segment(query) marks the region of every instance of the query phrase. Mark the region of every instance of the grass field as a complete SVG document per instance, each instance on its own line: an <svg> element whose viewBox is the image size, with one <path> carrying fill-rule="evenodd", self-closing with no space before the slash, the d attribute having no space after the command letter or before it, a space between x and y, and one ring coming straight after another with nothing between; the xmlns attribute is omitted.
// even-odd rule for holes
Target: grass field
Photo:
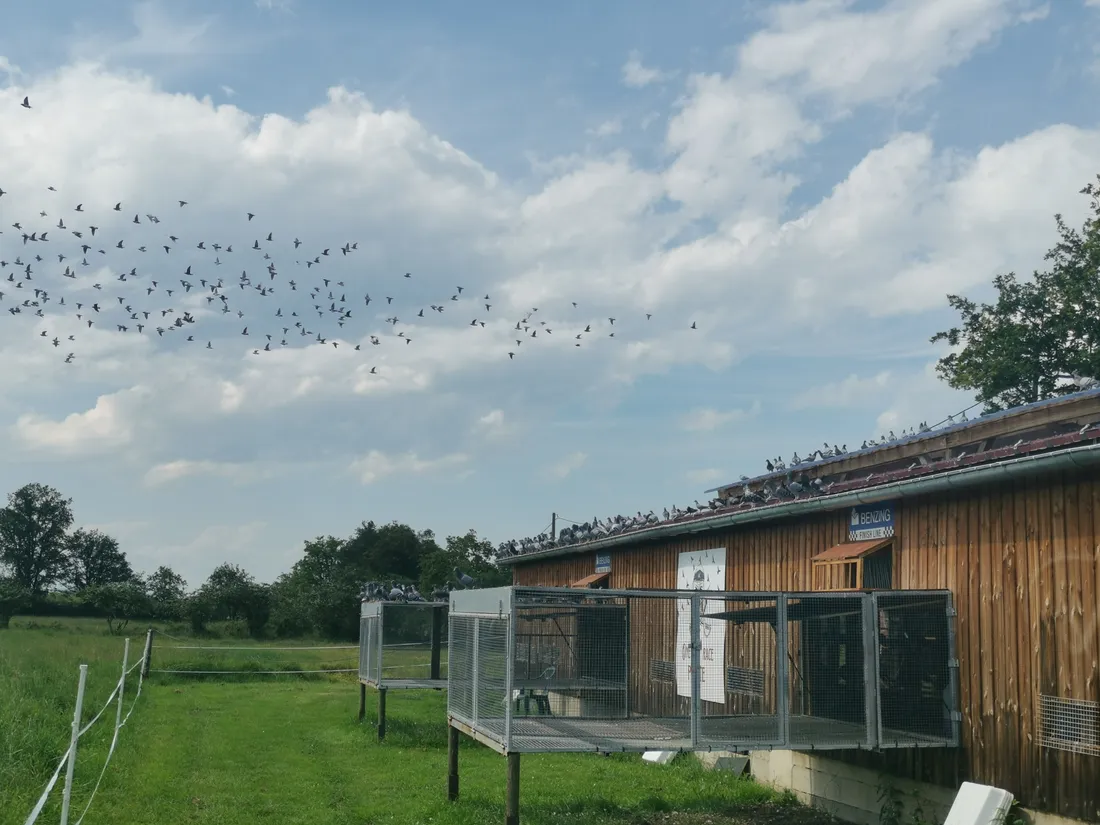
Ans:
<svg viewBox="0 0 1100 825"><path fill-rule="evenodd" d="M356 823L499 823L503 818L505 760L498 755L463 738L460 761L461 797L455 804L446 802L445 693L406 691L390 694L385 744L376 742L371 691L366 722L357 721L358 693L354 675L264 677L254 674L224 677L151 675L145 686L84 825L135 825L149 823ZM523 757L521 815L524 823L587 823L705 825L790 823L818 825L829 819L749 781L703 770L693 758L681 757L668 766L648 765L635 756L531 755ZM116 681L121 663L122 639L102 634L95 624L63 621L47 629L16 620L9 631L0 632L0 825L21 825L67 746L79 662L90 664L85 720L98 711ZM332 666L356 651L296 651L291 653L170 651L154 648L153 665L217 663L217 669L250 662ZM99 774L112 729L113 707L79 746L71 823L76 821ZM57 823L61 788L38 821ZM140 656L143 628L133 633L133 660Z"/></svg>

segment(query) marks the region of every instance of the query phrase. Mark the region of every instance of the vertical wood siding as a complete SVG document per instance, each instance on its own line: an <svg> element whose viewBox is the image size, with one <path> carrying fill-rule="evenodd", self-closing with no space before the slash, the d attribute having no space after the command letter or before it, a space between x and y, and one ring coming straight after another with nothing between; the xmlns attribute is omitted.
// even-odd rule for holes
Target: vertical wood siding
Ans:
<svg viewBox="0 0 1100 825"><path fill-rule="evenodd" d="M1007 788L1027 807L1092 821L1100 820L1100 756L1072 754L1040 747L1040 694L1100 702L1100 479L1080 475L1058 474L951 495L900 500L893 549L893 584L900 589L949 589L955 596L962 748L828 754L835 758L909 778L952 786L966 779ZM727 548L727 590L805 590L812 588L811 557L847 539L847 510L628 549L612 549L609 588L674 588L678 553L721 547ZM565 586L595 571L595 553L519 565L513 571L515 584ZM774 644L762 635L751 645L727 644L727 664L761 668L774 683ZM632 678L640 691L648 676L648 652L632 652ZM674 650L674 613L667 609L668 638L659 647ZM660 704L678 708L674 685ZM741 710L740 700L731 698L726 708ZM749 626L730 633L759 633Z"/></svg>

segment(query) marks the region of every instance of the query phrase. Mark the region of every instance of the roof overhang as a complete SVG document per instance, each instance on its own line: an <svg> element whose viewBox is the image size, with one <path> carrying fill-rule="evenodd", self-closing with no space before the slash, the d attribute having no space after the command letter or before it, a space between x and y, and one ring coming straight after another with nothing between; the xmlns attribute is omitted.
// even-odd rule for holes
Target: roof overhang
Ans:
<svg viewBox="0 0 1100 825"><path fill-rule="evenodd" d="M719 514L678 522L662 524L607 538L499 559L498 565L514 566L557 557L576 555L617 547L622 548L755 523L766 522L832 511L858 505L961 489L1053 471L1100 466L1100 443L996 461L996 463L966 467L933 475L901 480L867 488L762 506L727 514Z"/></svg>
<svg viewBox="0 0 1100 825"><path fill-rule="evenodd" d="M893 536L884 538L840 543L811 558L811 562L832 562L853 561L871 554L892 543Z"/></svg>
<svg viewBox="0 0 1100 825"><path fill-rule="evenodd" d="M569 587L576 588L592 588L608 580L610 575L608 572L597 572L582 578L572 583Z"/></svg>

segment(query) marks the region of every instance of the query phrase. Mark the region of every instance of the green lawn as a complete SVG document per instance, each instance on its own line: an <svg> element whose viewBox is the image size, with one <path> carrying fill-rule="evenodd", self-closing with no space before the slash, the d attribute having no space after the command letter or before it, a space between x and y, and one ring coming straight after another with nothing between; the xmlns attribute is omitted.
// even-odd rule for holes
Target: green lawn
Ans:
<svg viewBox="0 0 1100 825"><path fill-rule="evenodd" d="M154 675L147 682L84 825L299 823L499 823L503 818L505 759L464 738L460 757L461 797L455 804L446 802L445 692L393 691L389 696L386 743L376 741L373 715L375 694L368 691L368 716L363 724L357 721L358 689L354 676L284 677L241 676L206 678ZM521 819L527 823L673 823L677 825L799 823L817 825L829 819L746 780L703 770L692 757L681 757L668 767L643 764L639 756L531 755L522 758ZM65 749L78 660L90 663L88 719L113 687L121 657L120 639L69 630L15 629L0 633L0 689L22 697L17 703L0 692L0 823L20 825ZM99 774L114 714L98 736L82 738L73 797L74 824ZM61 789L39 822L57 822ZM32 733L6 734L5 721L17 721ZM166 651L154 651L153 666L164 661Z"/></svg>

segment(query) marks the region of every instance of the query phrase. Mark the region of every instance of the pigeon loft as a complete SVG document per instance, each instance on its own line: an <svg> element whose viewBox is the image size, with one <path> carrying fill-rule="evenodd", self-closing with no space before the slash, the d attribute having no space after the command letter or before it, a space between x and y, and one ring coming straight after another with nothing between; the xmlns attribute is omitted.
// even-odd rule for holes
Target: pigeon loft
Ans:
<svg viewBox="0 0 1100 825"><path fill-rule="evenodd" d="M407 601L365 601L361 603L359 646L360 720L365 717L366 689L369 685L378 691L378 738L384 740L386 727L386 695L390 689L444 689L448 687L447 638L447 618L449 606L447 602Z"/></svg>
<svg viewBox="0 0 1100 825"><path fill-rule="evenodd" d="M518 815L518 759L522 753L867 749L955 747L959 742L953 610L949 591L886 591L837 593L610 590L515 586L451 592L449 619L448 721L451 756L450 798L457 798L457 733L462 733L508 757L508 813Z"/></svg>

